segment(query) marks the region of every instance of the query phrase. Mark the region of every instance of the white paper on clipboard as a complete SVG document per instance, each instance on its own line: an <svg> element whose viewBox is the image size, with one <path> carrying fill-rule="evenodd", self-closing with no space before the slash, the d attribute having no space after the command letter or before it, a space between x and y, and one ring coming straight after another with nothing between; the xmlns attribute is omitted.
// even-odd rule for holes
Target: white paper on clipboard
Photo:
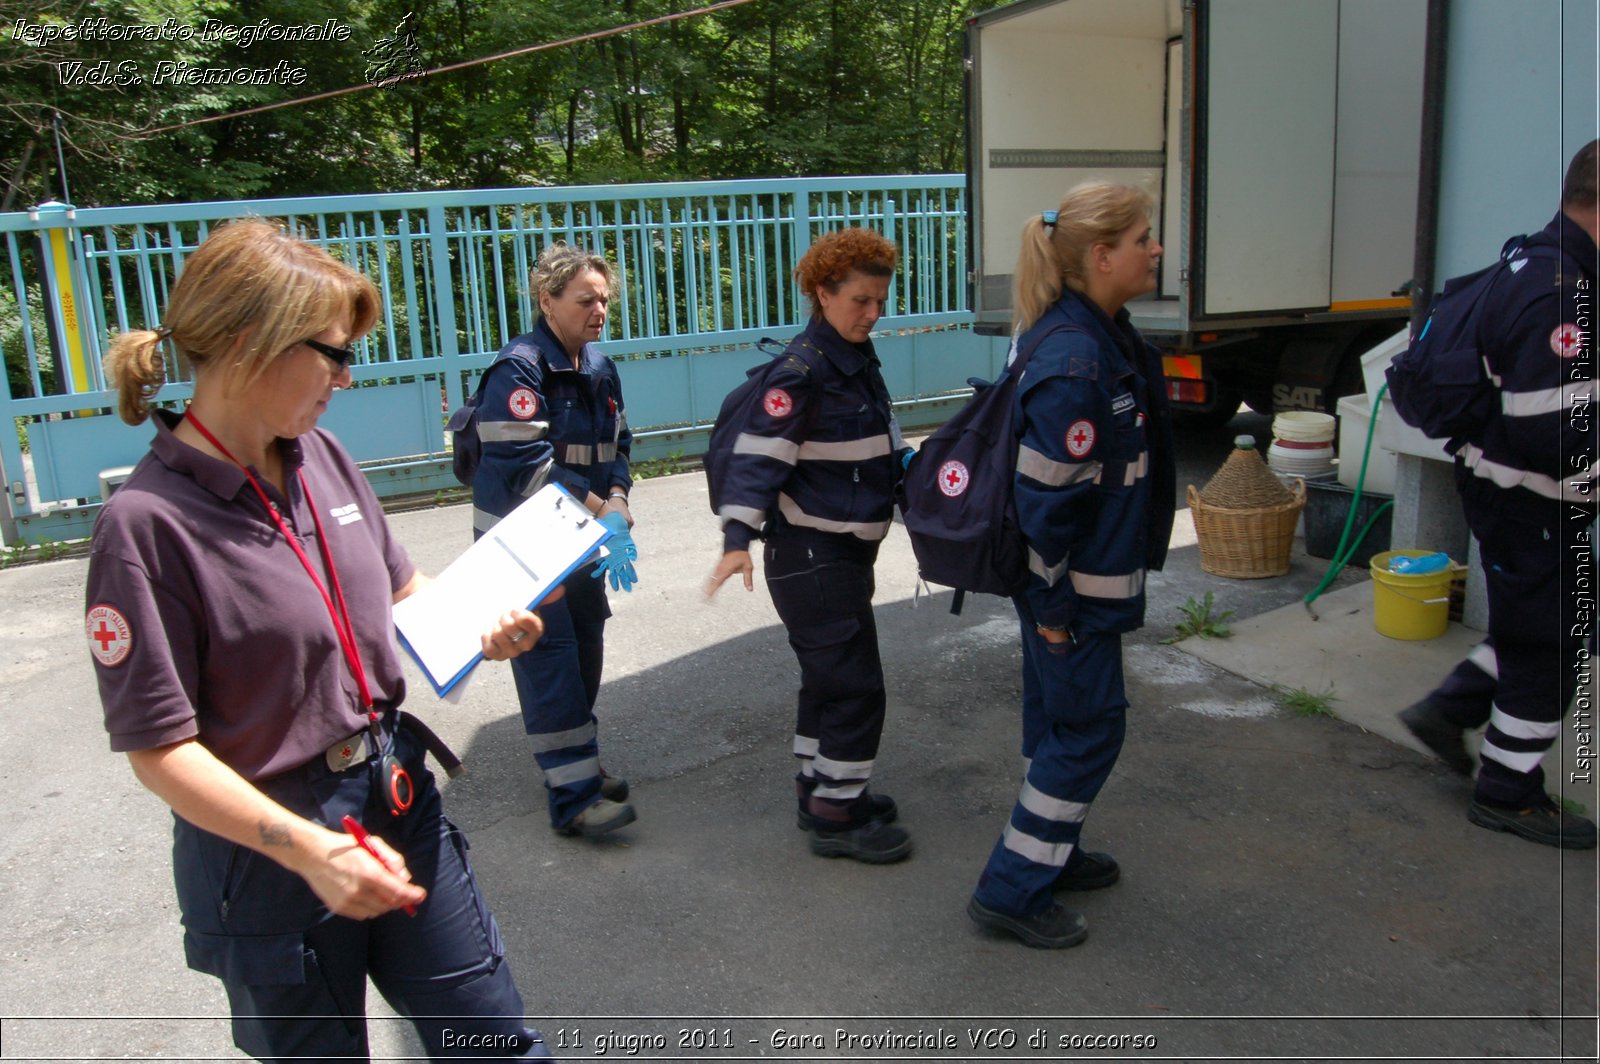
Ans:
<svg viewBox="0 0 1600 1064"><path fill-rule="evenodd" d="M512 608L533 608L613 534L558 484L540 489L486 533L431 582L393 607L393 619L402 641L441 697L451 691L482 658L481 636Z"/></svg>

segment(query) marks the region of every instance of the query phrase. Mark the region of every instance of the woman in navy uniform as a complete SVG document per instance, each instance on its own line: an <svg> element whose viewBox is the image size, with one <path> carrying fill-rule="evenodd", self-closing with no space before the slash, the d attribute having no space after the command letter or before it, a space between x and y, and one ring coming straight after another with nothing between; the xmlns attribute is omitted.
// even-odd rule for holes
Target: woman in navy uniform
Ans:
<svg viewBox="0 0 1600 1064"><path fill-rule="evenodd" d="M185 262L160 327L117 336L106 360L125 422L157 422L151 449L96 519L87 583L87 633L113 750L126 752L138 779L174 810L174 871L189 966L222 979L233 1007L235 1045L260 1059L367 1059L365 998L368 976L400 1015L411 1017L431 1058L549 1059L537 1032L526 1028L497 927L475 882L460 832L447 820L423 754L433 735L399 710L406 688L392 633L391 606L427 582L392 536L376 497L347 452L316 423L337 390L350 386L351 343L372 327L381 305L370 280L274 225L248 220L219 227ZM540 618L520 609L504 617L482 640L487 658L510 658L540 638ZM183 415L149 407L166 377L167 344L193 368L194 398Z"/></svg>
<svg viewBox="0 0 1600 1064"><path fill-rule="evenodd" d="M765 534L764 569L767 586L802 670L793 751L801 765L796 777L799 826L810 833L813 852L875 863L897 862L911 852L910 835L892 823L898 812L891 798L867 790L885 717L886 698L873 611L874 561L892 519L892 492L910 452L902 441L869 334L883 313L897 260L896 246L874 232L855 228L830 233L812 244L795 269L795 280L811 301L813 317L767 374L766 387L744 412L727 473L727 500L721 507L724 552L707 586L708 597L735 573L753 590L750 542Z"/></svg>
<svg viewBox="0 0 1600 1064"><path fill-rule="evenodd" d="M560 484L613 531L607 555L593 565L580 568L564 582L565 596L540 608L546 638L512 664L524 725L546 784L550 822L559 833L591 837L614 831L636 820L626 780L606 774L600 766L595 712L603 665L605 622L611 615L604 585L607 576L615 590L631 591L635 578L629 504L631 443L617 367L593 344L603 333L614 276L606 258L560 243L541 252L530 281L541 315L534 330L509 342L486 371L476 415L483 453L473 480L474 534L479 537L545 484Z"/></svg>
<svg viewBox="0 0 1600 1064"><path fill-rule="evenodd" d="M1161 388L1160 357L1132 325L1124 304L1155 289L1161 250L1150 228L1151 199L1137 189L1098 183L1074 188L1059 205L1026 222L1013 283L1018 351L1038 342L1019 383L1017 423L1021 427L1014 487L1015 506L1029 547L1030 583L1013 601L1021 622L1023 661L1022 754L1029 763L1021 794L980 878L967 911L980 925L1016 936L1032 947L1059 948L1078 944L1088 934L1084 917L1054 901L1053 891L1108 887L1121 873L1112 857L1079 848L1080 832L1091 805L1112 770L1123 742L1126 706L1120 638L1143 624L1145 573L1163 565L1173 518L1175 474L1169 416Z"/></svg>

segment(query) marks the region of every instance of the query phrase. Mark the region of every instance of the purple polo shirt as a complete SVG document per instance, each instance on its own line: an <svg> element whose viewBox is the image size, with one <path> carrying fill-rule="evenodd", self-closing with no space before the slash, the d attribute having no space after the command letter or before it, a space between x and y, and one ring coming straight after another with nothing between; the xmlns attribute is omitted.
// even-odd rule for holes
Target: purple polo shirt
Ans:
<svg viewBox="0 0 1600 1064"><path fill-rule="evenodd" d="M86 629L113 751L147 750L194 737L248 780L264 778L306 763L366 724L360 693L321 595L239 467L199 452L173 435L179 416L157 409L154 444L124 485L106 502L95 524L86 593ZM304 474L330 545L373 699L380 710L403 700L405 685L392 632L391 595L411 578L415 567L392 536L375 494L352 460L330 434L318 429L295 440L279 440L289 489L286 497L259 475L258 480L285 518L325 587L332 590L300 472Z"/></svg>

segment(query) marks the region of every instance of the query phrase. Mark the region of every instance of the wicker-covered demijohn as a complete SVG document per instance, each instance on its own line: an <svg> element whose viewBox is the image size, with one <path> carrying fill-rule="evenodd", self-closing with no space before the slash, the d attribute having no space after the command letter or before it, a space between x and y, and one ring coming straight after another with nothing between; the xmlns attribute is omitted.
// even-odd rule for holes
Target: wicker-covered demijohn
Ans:
<svg viewBox="0 0 1600 1064"><path fill-rule="evenodd" d="M1203 571L1218 576L1246 579L1280 576L1288 572L1295 527L1306 500L1304 480L1297 480L1293 489L1285 487L1266 466L1249 435L1236 438L1236 448L1212 479L1200 491L1190 484L1186 493L1196 529Z"/></svg>

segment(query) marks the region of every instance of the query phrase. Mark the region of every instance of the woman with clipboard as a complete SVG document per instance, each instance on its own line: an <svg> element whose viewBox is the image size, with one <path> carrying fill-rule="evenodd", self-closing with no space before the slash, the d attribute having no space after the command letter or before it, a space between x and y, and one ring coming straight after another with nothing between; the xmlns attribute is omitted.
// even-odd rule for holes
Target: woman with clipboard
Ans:
<svg viewBox="0 0 1600 1064"><path fill-rule="evenodd" d="M234 1012L234 1044L254 1057L367 1058L364 994L369 976L397 1012L410 1017L433 1059L492 1048L499 1059L549 1059L538 1032L527 1027L499 935L423 757L426 732L399 712L406 688L391 630L390 607L426 583L390 532L378 501L348 453L316 423L336 391L351 384L352 345L377 319L380 299L370 280L277 226L253 219L225 224L187 258L159 327L119 335L106 360L124 421L137 425L154 415L157 436L130 478L105 504L96 522L87 585L87 634L113 750L126 752L137 778L174 810L174 869L189 966L222 979ZM517 609L481 637L487 658L510 659L541 639L541 619ZM149 406L166 378L169 348L193 368L194 398L183 415Z"/></svg>

